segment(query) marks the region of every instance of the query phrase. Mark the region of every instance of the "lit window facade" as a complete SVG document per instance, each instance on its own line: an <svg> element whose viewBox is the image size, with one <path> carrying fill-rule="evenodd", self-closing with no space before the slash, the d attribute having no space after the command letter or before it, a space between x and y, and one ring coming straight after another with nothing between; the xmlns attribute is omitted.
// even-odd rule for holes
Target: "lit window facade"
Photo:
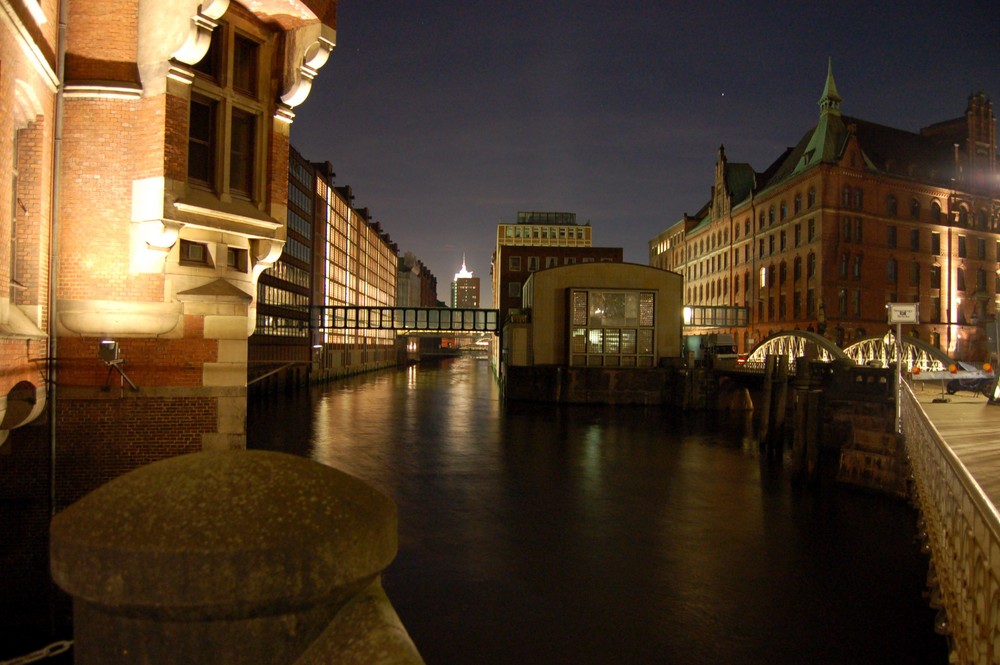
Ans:
<svg viewBox="0 0 1000 665"><path fill-rule="evenodd" d="M644 291L630 291L587 289L572 289L570 296L570 321L569 332L570 364L578 366L627 367L653 367L656 357L655 338L655 293Z"/></svg>

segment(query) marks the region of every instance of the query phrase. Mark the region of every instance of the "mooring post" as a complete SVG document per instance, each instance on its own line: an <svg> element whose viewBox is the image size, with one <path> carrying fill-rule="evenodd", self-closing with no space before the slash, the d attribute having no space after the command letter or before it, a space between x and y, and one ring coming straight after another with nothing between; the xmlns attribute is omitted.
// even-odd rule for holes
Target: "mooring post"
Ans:
<svg viewBox="0 0 1000 665"><path fill-rule="evenodd" d="M766 445L770 428L772 393L772 389L775 369L776 359L775 355L767 355L765 359L764 376L764 381L762 393L762 404L758 424L758 440L761 445Z"/></svg>

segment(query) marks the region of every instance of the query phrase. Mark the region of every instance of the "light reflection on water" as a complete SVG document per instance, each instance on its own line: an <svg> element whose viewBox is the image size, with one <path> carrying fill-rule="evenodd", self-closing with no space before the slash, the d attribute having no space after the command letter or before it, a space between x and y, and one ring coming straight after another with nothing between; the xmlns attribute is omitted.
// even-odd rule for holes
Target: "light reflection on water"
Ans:
<svg viewBox="0 0 1000 665"><path fill-rule="evenodd" d="M943 641L932 633L932 614L920 596L927 567L912 541L914 516L904 504L872 495L832 488L819 493L794 491L780 466L761 459L747 437L746 419L672 413L665 409L502 404L487 364L468 359L350 379L311 394L252 409L250 446L303 454L363 478L396 499L400 516L400 553L383 578L390 597L428 663L943 663L947 660Z"/></svg>

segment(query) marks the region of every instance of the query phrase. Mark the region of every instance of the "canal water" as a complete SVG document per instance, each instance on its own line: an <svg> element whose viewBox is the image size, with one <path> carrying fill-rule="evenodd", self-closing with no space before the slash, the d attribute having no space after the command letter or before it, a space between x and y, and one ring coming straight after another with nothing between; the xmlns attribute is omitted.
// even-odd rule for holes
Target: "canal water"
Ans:
<svg viewBox="0 0 1000 665"><path fill-rule="evenodd" d="M355 474L390 495L399 506L400 550L382 580L389 596L428 665L477 663L882 664L947 663L946 641L932 631L934 613L923 598L928 561L915 544L915 513L905 502L841 486L807 490L792 485L782 463L763 459L748 436L747 418L682 413L666 408L503 403L486 361L455 359L358 377L299 394L250 402L249 448L292 452Z"/></svg>

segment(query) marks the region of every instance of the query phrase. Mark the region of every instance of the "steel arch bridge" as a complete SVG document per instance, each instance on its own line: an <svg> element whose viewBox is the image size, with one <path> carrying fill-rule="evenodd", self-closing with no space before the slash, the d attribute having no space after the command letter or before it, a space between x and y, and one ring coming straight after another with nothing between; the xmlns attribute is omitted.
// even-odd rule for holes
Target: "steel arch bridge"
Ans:
<svg viewBox="0 0 1000 665"><path fill-rule="evenodd" d="M954 361L943 351L917 338L905 335L901 337L903 366L904 370L919 366L921 372L931 372L946 371ZM867 364L876 362L885 368L896 361L896 347L892 331L884 335L866 337L846 347L843 351L858 364Z"/></svg>
<svg viewBox="0 0 1000 665"><path fill-rule="evenodd" d="M815 359L827 362L835 360L852 360L849 356L835 344L826 338L813 332L794 330L778 332L768 336L755 346L747 358L745 366L751 369L757 369L762 371L767 355L787 355L789 362L789 372L794 373L796 359L806 354L807 347L811 345L816 349Z"/></svg>

